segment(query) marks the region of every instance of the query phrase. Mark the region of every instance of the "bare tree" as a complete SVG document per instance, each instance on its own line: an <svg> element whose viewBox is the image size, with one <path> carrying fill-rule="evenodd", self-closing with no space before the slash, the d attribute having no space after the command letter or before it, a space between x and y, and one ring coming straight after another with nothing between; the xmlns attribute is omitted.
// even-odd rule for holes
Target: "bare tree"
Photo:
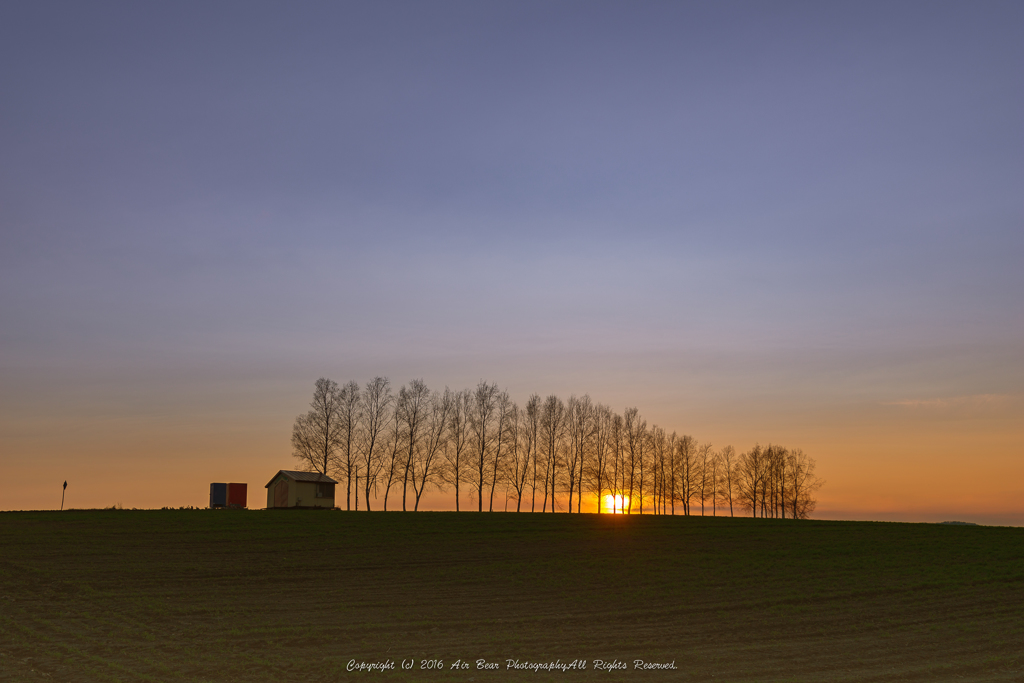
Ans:
<svg viewBox="0 0 1024 683"><path fill-rule="evenodd" d="M625 478L624 447L625 439L625 429L623 416L613 412L609 433L611 441L613 464L613 484L612 488L613 504L613 513L624 512Z"/></svg>
<svg viewBox="0 0 1024 683"><path fill-rule="evenodd" d="M589 395L584 395L585 403L583 426L583 436L580 446L580 463L577 473L577 513L581 513L582 503L582 496L584 489L584 469L590 459L590 455L596 437L597 421L596 407L591 401Z"/></svg>
<svg viewBox="0 0 1024 683"><path fill-rule="evenodd" d="M414 510L418 510L420 499L427 486L440 481L440 470L437 466L438 457L444 450L447 443L448 425L457 397L446 387L442 394L432 393L428 402L423 428L422 447L418 449L412 465L411 478L415 497Z"/></svg>
<svg viewBox="0 0 1024 683"><path fill-rule="evenodd" d="M753 517L757 517L757 511L760 498L761 488L764 478L765 460L762 449L758 443L753 448L739 457L737 472L737 481L738 499L743 507L750 510Z"/></svg>
<svg viewBox="0 0 1024 683"><path fill-rule="evenodd" d="M720 455L722 471L722 487L723 501L727 499L729 505L730 517L734 516L733 505L733 491L735 476L735 469L737 465L735 450L731 445L727 445L721 450Z"/></svg>
<svg viewBox="0 0 1024 683"><path fill-rule="evenodd" d="M482 512L483 489L486 483L486 476L485 472L488 468L489 460L493 455L493 442L495 438L494 423L497 401L498 390L496 384L489 384L481 380L472 395L472 403L469 422L472 433L472 442L474 465L472 482L476 490L478 498L478 512Z"/></svg>
<svg viewBox="0 0 1024 683"><path fill-rule="evenodd" d="M688 436L648 426L635 406L618 415L607 407L573 395L564 403L555 394L542 399L534 393L520 410L507 392L499 392L496 385L481 381L473 391L432 393L422 380L414 380L393 395L388 379L378 376L363 387L351 381L341 387L324 377L316 381L311 410L295 419L292 435L293 456L308 470L346 479L346 509L358 509L362 492L367 510L383 488L383 510L388 510L390 490L402 482L402 510L407 510L410 487L418 510L422 494L429 486L453 486L459 511L462 485L470 484L477 495L477 510L483 510L483 490L488 488L489 511L493 511L497 487L504 486L506 512L514 491L517 512L523 510L526 487L531 488L530 511L536 511L538 485L543 489L542 512L557 511L560 495L568 494L568 512L581 512L584 493L596 495L598 514L604 511L605 492L612 494L613 512L675 514L676 501L689 516L694 498L700 501L700 515L728 504L730 517L738 507L756 517L807 518L817 505L813 494L824 484L814 474L815 462L801 450L770 443L739 454L729 445L718 452Z"/></svg>
<svg viewBox="0 0 1024 683"><path fill-rule="evenodd" d="M342 424L340 389L335 381L320 377L316 382L310 411L303 415L296 417L293 427L292 439L293 455L303 466L327 476L338 467L338 454L344 443L344 432Z"/></svg>
<svg viewBox="0 0 1024 683"><path fill-rule="evenodd" d="M665 430L657 426L653 426L650 431L651 460L654 474L654 484L653 489L655 514L665 514L667 455L667 439Z"/></svg>
<svg viewBox="0 0 1024 683"><path fill-rule="evenodd" d="M546 466L545 489L543 512L547 512L547 498L550 491L552 512L556 512L556 495L557 465L565 428L565 405L561 399L554 395L549 395L542 405L540 416L540 423L541 443Z"/></svg>
<svg viewBox="0 0 1024 683"><path fill-rule="evenodd" d="M453 486L455 493L456 511L460 511L460 484L466 480L469 468L468 459L468 448L470 437L470 415L473 409L473 400L472 391L464 390L454 395L449 421L449 437L444 453L446 467L443 472L444 480Z"/></svg>
<svg viewBox="0 0 1024 683"><path fill-rule="evenodd" d="M692 436L684 435L677 439L675 455L676 459L676 470L679 480L676 490L684 509L684 515L690 515L690 502L695 494L695 463L697 452L697 442Z"/></svg>
<svg viewBox="0 0 1024 683"><path fill-rule="evenodd" d="M389 379L382 377L376 377L367 383L363 397L364 431L363 455L365 504L367 511L371 511L370 502L370 493L375 487L384 462L382 455L385 447L384 442L389 415L393 402Z"/></svg>
<svg viewBox="0 0 1024 683"><path fill-rule="evenodd" d="M713 454L712 444L706 443L700 445L697 450L697 455L695 463L697 472L695 477L696 491L698 497L701 503L701 516L705 515L705 503L708 498L710 483L710 467Z"/></svg>
<svg viewBox="0 0 1024 683"><path fill-rule="evenodd" d="M780 516L785 519L785 508L788 467L787 469L788 449L778 445L769 445L767 450L769 463L769 483L770 497L769 504L770 516L774 518Z"/></svg>
<svg viewBox="0 0 1024 683"><path fill-rule="evenodd" d="M721 454L715 451L711 456L709 467L710 467L710 477L711 487L710 498L713 508L713 516L717 516L717 506L719 498L720 473L721 465Z"/></svg>
<svg viewBox="0 0 1024 683"><path fill-rule="evenodd" d="M384 440L381 445L383 464L382 462L381 475L384 480L383 510L387 511L388 501L390 490L395 484L400 471L406 468L403 461L404 451L404 436L398 410L390 410L388 414L388 425L384 435Z"/></svg>
<svg viewBox="0 0 1024 683"><path fill-rule="evenodd" d="M790 508L792 519L806 519L815 509L816 501L811 495L823 485L824 481L819 480L814 473L816 463L813 458L807 455L800 449L795 449L789 453L790 487L788 504Z"/></svg>
<svg viewBox="0 0 1024 683"><path fill-rule="evenodd" d="M359 384L354 381L350 381L340 389L339 399L339 411L341 419L342 442L341 449L341 468L346 479L346 510L352 510L352 501L353 485L357 482L359 469L358 456L362 419L362 404Z"/></svg>
<svg viewBox="0 0 1024 683"><path fill-rule="evenodd" d="M532 465L531 504L531 512L535 512L536 492L538 480L538 457L540 433L541 400L538 394L532 394L525 405L523 413L523 428L524 432L523 437L524 443L527 453L527 462Z"/></svg>
<svg viewBox="0 0 1024 683"><path fill-rule="evenodd" d="M635 483L634 477L637 477L638 470L642 470L642 458L644 451L644 441L646 437L646 421L639 417L638 409L634 407L624 410L624 428L626 468L629 476L628 501L626 505L626 514L631 514L634 501ZM643 502L641 490L640 510L642 515Z"/></svg>
<svg viewBox="0 0 1024 683"><path fill-rule="evenodd" d="M496 395L495 402L495 421L494 425L493 452L490 459L491 473L489 504L489 512L493 512L493 498L498 479L499 471L503 470L508 453L511 426L510 422L513 418L514 404L505 390ZM506 493L506 508L507 506L507 491Z"/></svg>
<svg viewBox="0 0 1024 683"><path fill-rule="evenodd" d="M568 512L572 512L573 493L582 492L582 474L583 466L591 436L593 419L593 407L589 396L577 397L573 394L568 401L566 409L566 433L568 442L565 451L565 464L567 472L569 504ZM577 513L581 504L577 502Z"/></svg>
<svg viewBox="0 0 1024 683"><path fill-rule="evenodd" d="M422 379L411 381L408 388L403 386L399 391L396 409L397 422L401 424L401 432L404 438L403 486L402 495L402 510L407 511L407 495L409 482L413 471L414 462L420 443L431 396L428 388Z"/></svg>
<svg viewBox="0 0 1024 683"><path fill-rule="evenodd" d="M638 475L639 514L644 514L645 506L647 498L648 487L650 483L650 464L649 460L650 446L650 433L647 428L646 419L642 423L637 443L638 453L637 461L639 466L638 469L639 477Z"/></svg>
<svg viewBox="0 0 1024 683"><path fill-rule="evenodd" d="M666 474L667 484L667 495L670 506L670 512L674 517L675 513L675 503L678 498L677 492L678 492L677 466L679 459L677 453L677 445L678 439L677 434L674 432L668 437L666 445L667 470Z"/></svg>
<svg viewBox="0 0 1024 683"><path fill-rule="evenodd" d="M516 512L522 512L522 498L529 479L531 462L531 446L528 433L528 421L526 417L526 411L512 403L508 419L507 442L507 451L508 455L504 463L504 479L515 492L517 499Z"/></svg>
<svg viewBox="0 0 1024 683"><path fill-rule="evenodd" d="M592 446L589 452L587 481L589 485L589 491L597 495L597 514L602 513L602 499L609 474L610 461L612 457L611 435L612 421L612 412L609 407L602 404L598 404L594 407L593 414Z"/></svg>

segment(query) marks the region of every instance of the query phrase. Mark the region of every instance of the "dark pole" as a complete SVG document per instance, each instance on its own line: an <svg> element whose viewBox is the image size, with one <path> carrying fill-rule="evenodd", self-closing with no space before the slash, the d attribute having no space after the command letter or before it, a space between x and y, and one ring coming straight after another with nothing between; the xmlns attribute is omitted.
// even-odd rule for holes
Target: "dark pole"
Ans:
<svg viewBox="0 0 1024 683"><path fill-rule="evenodd" d="M67 481L65 480L63 484L61 510L62 512L64 500L64 494L66 491L67 485Z"/></svg>

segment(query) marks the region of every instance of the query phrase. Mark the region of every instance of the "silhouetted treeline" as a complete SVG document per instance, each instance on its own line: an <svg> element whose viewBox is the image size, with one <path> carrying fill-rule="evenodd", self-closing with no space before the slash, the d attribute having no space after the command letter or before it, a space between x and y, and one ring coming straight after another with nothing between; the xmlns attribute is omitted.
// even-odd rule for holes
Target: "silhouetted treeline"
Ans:
<svg viewBox="0 0 1024 683"><path fill-rule="evenodd" d="M815 509L814 492L823 484L814 475L815 461L800 450L770 444L739 453L730 445L717 450L712 445L648 424L633 407L620 414L588 397L531 396L521 407L496 385L481 381L475 389L433 391L418 379L394 391L388 379L378 376L362 387L353 380L343 385L324 378L317 380L310 412L296 418L292 436L293 454L308 470L322 472L341 481L335 504L348 510L387 508L400 497L402 510L418 510L422 494L429 489L453 492L457 511L470 494L478 511L510 510L538 512L582 512L585 496L592 511L630 514L729 514L744 511L756 517L805 518Z"/></svg>

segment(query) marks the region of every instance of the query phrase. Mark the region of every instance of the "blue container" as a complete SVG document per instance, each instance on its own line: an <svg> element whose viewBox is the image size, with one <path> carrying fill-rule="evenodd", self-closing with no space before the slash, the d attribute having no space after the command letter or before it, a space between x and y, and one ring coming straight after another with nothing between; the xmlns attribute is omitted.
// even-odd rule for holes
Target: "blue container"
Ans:
<svg viewBox="0 0 1024 683"><path fill-rule="evenodd" d="M211 483L210 488L210 507L224 507L227 503L227 483Z"/></svg>

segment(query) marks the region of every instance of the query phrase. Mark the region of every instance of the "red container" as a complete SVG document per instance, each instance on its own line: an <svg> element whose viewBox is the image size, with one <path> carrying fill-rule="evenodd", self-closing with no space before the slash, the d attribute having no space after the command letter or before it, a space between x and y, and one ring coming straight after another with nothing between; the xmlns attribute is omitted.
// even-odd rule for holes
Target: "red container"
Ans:
<svg viewBox="0 0 1024 683"><path fill-rule="evenodd" d="M227 506L234 507L245 508L247 505L247 483L227 483Z"/></svg>

